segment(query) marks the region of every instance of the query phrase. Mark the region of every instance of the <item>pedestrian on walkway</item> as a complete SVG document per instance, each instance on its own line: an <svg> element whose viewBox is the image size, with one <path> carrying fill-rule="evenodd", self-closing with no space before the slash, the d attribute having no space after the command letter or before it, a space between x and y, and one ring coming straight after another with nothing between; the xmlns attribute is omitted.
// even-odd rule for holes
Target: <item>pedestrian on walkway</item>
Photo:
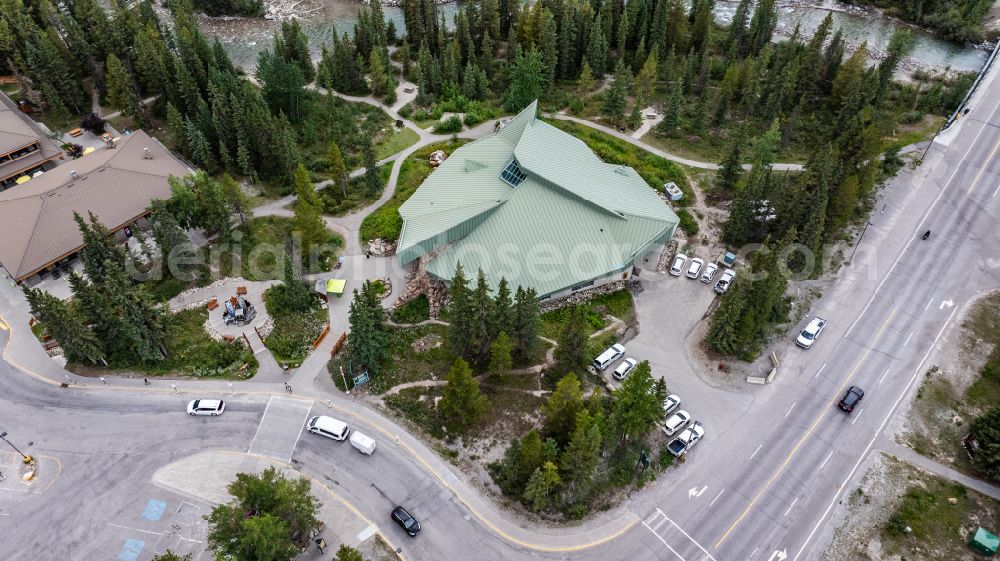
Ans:
<svg viewBox="0 0 1000 561"><path fill-rule="evenodd" d="M150 383L147 378L144 377L143 382L144 380L144 385L146 386L150 385Z"/></svg>
<svg viewBox="0 0 1000 561"><path fill-rule="evenodd" d="M284 386L285 386L285 390L289 393L292 393L292 389L290 385L287 383L285 383Z"/></svg>

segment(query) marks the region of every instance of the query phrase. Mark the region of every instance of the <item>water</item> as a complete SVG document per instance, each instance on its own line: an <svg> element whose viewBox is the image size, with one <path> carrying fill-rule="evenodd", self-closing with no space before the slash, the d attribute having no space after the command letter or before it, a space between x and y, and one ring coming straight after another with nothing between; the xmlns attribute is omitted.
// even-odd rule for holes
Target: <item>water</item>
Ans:
<svg viewBox="0 0 1000 561"><path fill-rule="evenodd" d="M809 37L828 13L833 13L834 28L841 27L846 42L853 48L866 40L875 60L882 56L893 32L901 25L897 22L832 0L821 0L816 3L823 7L804 7L787 5L779 7L779 22L776 36L778 40L790 36L797 23L803 36ZM273 34L280 26L279 21L244 18L216 18L200 17L200 24L208 35L218 37L234 62L248 69L255 67L257 54L265 48L270 48ZM295 5L295 12L314 52L318 53L322 43L330 41L333 33L350 33L357 20L360 4L349 0L282 0ZM919 30L913 30L914 47L900 66L900 75L904 75L918 67L948 68L965 71L977 71L989 54L983 51L947 42ZM726 24L730 22L739 0L716 0L716 20ZM386 17L394 22L400 34L404 31L402 11L397 7L384 7ZM450 25L459 6L455 2L439 6Z"/></svg>

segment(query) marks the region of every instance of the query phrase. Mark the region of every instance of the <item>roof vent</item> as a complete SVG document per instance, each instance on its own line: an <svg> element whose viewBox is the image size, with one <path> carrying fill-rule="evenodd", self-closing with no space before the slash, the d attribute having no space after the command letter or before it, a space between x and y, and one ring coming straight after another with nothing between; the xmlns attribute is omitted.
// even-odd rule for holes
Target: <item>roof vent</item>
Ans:
<svg viewBox="0 0 1000 561"><path fill-rule="evenodd" d="M624 176L629 176L629 168L623 165L622 165L615 168L614 171Z"/></svg>
<svg viewBox="0 0 1000 561"><path fill-rule="evenodd" d="M72 179L74 179L74 180L78 178L78 173L74 170L70 170L69 173Z"/></svg>
<svg viewBox="0 0 1000 561"><path fill-rule="evenodd" d="M151 152L148 148L149 147L144 147L143 150L143 155L144 159L150 160L154 158Z"/></svg>

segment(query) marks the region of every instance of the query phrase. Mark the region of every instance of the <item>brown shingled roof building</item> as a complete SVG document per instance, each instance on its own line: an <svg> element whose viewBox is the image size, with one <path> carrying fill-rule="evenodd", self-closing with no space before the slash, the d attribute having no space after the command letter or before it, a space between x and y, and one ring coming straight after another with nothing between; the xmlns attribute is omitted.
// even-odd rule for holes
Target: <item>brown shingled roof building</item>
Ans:
<svg viewBox="0 0 1000 561"><path fill-rule="evenodd" d="M74 212L85 217L92 212L112 233L120 230L146 215L151 200L169 198L171 191L167 180L169 176L182 177L192 171L175 158L158 142L142 131L137 131L117 141L117 148L104 148L58 167L0 194L0 264L18 283L57 267L77 254L82 247L82 236L73 218Z"/></svg>
<svg viewBox="0 0 1000 561"><path fill-rule="evenodd" d="M19 177L25 176L30 177L37 172L51 169L55 165L54 160L62 158L62 151L47 138L37 123L21 111L8 96L0 93L0 191L13 187Z"/></svg>

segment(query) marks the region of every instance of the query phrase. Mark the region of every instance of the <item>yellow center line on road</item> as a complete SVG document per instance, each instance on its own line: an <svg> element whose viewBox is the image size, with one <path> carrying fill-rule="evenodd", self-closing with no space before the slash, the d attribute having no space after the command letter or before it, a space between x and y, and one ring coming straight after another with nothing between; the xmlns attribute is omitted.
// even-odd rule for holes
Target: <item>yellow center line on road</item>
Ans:
<svg viewBox="0 0 1000 561"><path fill-rule="evenodd" d="M783 462L771 477L754 496L739 516L714 545L715 550L719 548L722 544L751 511L757 502L768 490L773 483L777 480L801 447L834 404L832 402L821 411L807 430L797 442ZM837 396L841 395L848 384L852 381L860 367L870 354L897 312L898 307L894 307L879 329L871 344L854 366L836 393Z"/></svg>
<svg viewBox="0 0 1000 561"><path fill-rule="evenodd" d="M974 180L967 189L966 194L969 194L975 186L979 181L986 170L987 165L992 161L997 152L1000 147L1000 140L998 140L991 152L989 156L984 163L982 167L976 176Z"/></svg>

